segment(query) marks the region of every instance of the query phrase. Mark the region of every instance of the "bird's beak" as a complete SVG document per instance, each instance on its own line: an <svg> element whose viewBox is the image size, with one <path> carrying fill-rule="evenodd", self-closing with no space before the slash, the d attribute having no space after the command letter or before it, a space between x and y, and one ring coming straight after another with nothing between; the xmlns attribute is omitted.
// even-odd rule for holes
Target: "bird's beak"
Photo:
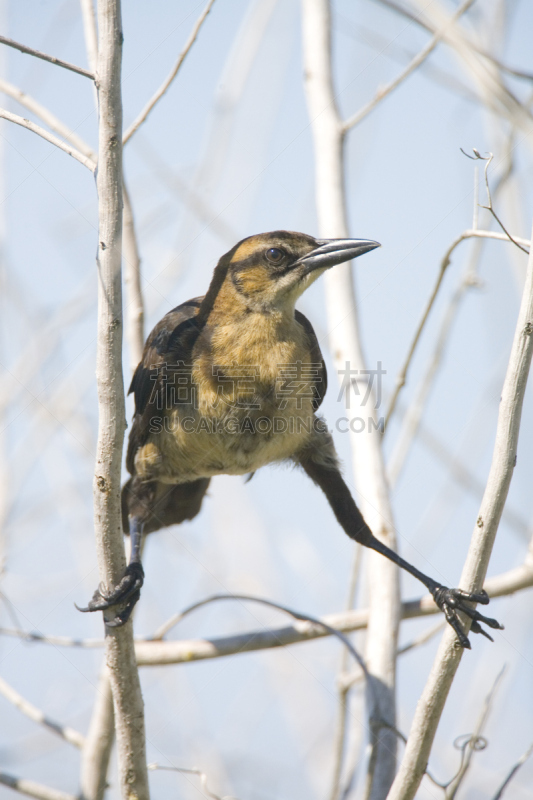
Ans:
<svg viewBox="0 0 533 800"><path fill-rule="evenodd" d="M376 248L382 246L378 242L370 240L358 239L320 239L316 241L318 246L308 254L295 261L293 267L301 264L307 267L306 273L319 269L332 267L341 263L355 258Z"/></svg>

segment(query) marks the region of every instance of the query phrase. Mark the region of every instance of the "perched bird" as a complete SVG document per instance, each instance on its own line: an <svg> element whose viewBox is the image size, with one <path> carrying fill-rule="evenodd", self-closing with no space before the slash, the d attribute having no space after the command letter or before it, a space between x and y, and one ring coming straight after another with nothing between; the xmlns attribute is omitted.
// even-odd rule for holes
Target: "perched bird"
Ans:
<svg viewBox="0 0 533 800"><path fill-rule="evenodd" d="M501 628L498 622L475 611L468 603L489 603L486 592L475 594L445 587L412 566L374 536L362 516L342 476L332 438L323 419L317 413L327 389L326 369L312 324L294 306L299 297L325 270L377 248L378 242L353 239L317 239L301 233L277 231L244 238L219 260L206 295L187 301L168 313L151 332L129 389L135 395L135 414L129 440L126 464L131 477L122 489L123 528L131 536L131 557L122 581L110 592L98 588L84 612L118 607L110 626L124 625L139 597L144 575L140 551L142 535L196 517L212 476L220 474L245 475L271 463L287 461L297 465L323 490L340 525L352 539L382 554L423 582L455 631L462 647L471 647L456 612L463 611L472 621L471 630L491 638L480 626L480 621L492 628Z"/></svg>

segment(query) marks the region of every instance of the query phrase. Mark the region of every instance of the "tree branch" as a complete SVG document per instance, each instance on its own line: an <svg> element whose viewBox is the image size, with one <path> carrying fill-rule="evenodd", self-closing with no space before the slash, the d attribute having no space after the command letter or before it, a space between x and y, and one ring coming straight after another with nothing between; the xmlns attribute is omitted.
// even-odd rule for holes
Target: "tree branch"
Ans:
<svg viewBox="0 0 533 800"><path fill-rule="evenodd" d="M114 713L113 700L108 669L104 663L100 673L92 715L81 758L81 800L103 800L107 784L107 777L114 738Z"/></svg>
<svg viewBox="0 0 533 800"><path fill-rule="evenodd" d="M300 643L333 635L324 625L345 634L364 629L368 626L369 609L346 611L319 617L316 624L306 621L301 621L289 626L252 631L234 636L209 639L167 641L160 639L162 629L169 630L181 617L181 613L174 616L152 636L135 639L135 650L139 666L152 666L186 662L226 656ZM487 579L484 584L484 589L491 598L503 597L533 586L533 540L527 556L522 565ZM0 634L43 644L64 647L97 648L105 647L105 639L92 639L82 640L68 637L48 636L15 628L0 628ZM401 620L412 619L441 613L435 604L431 595L427 594L420 598L402 603L400 611Z"/></svg>
<svg viewBox="0 0 533 800"><path fill-rule="evenodd" d="M148 769L151 770L170 771L185 774L197 775L200 779L200 782L202 789L207 796L213 800L236 800L236 798L221 797L210 790L208 786L208 775L197 768L189 768L169 766L161 765L155 762L148 765Z"/></svg>
<svg viewBox="0 0 533 800"><path fill-rule="evenodd" d="M20 711L33 721L43 725L49 730L77 748L82 748L85 740L83 735L79 732L67 726L63 726L47 717L43 712L24 698L3 679L0 677L0 693Z"/></svg>
<svg viewBox="0 0 533 800"><path fill-rule="evenodd" d="M24 92L20 89L7 81L0 78L0 91L14 99L41 119L50 129L69 142L78 150L95 164L97 159L96 154L92 148L80 137L51 112L32 97Z"/></svg>
<svg viewBox="0 0 533 800"><path fill-rule="evenodd" d="M89 169L94 173L95 165L93 161L73 147L63 142L52 134L29 120L23 118L4 109L0 109L0 117L19 125L37 134L50 143L67 153Z"/></svg>
<svg viewBox="0 0 533 800"><path fill-rule="evenodd" d="M426 46L418 53L401 73L392 81L378 90L374 98L343 123L342 130L345 133L358 124L369 114L390 94L422 64L432 52L445 35L446 31L446 27L443 28L437 32ZM450 25L469 9L475 0L464 0L447 25Z"/></svg>
<svg viewBox="0 0 533 800"><path fill-rule="evenodd" d="M122 450L125 427L124 392L122 378L122 310L121 281L122 193L122 133L121 60L122 38L120 0L98 0L99 46L98 50L99 146L97 181L99 204L97 381L98 387L99 423L94 489L95 528L99 573L103 584L108 590L119 582L125 571L125 558L121 519L120 489ZM121 628L106 628L106 655L114 701L117 737L120 786L123 800L148 800L149 792L146 765L143 704L134 650L131 619ZM104 612L104 618L115 613L112 609Z"/></svg>
<svg viewBox="0 0 533 800"><path fill-rule="evenodd" d="M97 71L98 49L98 37L94 9L93 0L80 0L87 57L90 68L93 73Z"/></svg>
<svg viewBox="0 0 533 800"><path fill-rule="evenodd" d="M502 391L492 463L485 491L459 586L468 591L477 591L482 585L515 466L522 407L533 349L533 250L529 257L525 285L507 371ZM462 656L462 650L458 648L454 632L448 629L444 635L426 686L417 706L403 761L387 800L412 800L424 773L439 720L452 682Z"/></svg>
<svg viewBox="0 0 533 800"><path fill-rule="evenodd" d="M345 131L336 106L331 64L330 4L327 0L302 0L305 89L314 142L316 183L315 190L319 232L320 237L348 237L344 180L343 143ZM370 761L377 759L374 777L369 772L368 797L378 800L385 796L394 777L397 741L392 729L395 725L395 686L397 639L399 620L399 579L396 565L374 553L369 553L368 560L370 595L370 612L366 656L367 666L379 689L380 716L389 722L390 730L372 728L371 739L373 754ZM394 550L396 546L395 531L374 407L371 399L363 411L369 418L368 436L351 435L353 470L363 515L375 535ZM338 374L364 376L366 367L362 349L351 264L342 264L324 276L330 348ZM356 402L365 395L368 388L365 383L363 393L352 392L350 400ZM354 383L362 383L365 377L353 378ZM347 390L353 389L351 379Z"/></svg>
<svg viewBox="0 0 533 800"><path fill-rule="evenodd" d="M531 755L533 751L533 743L520 758L510 771L503 783L499 788L497 792L492 800L498 800L502 797L505 790L523 764L524 764Z"/></svg>
<svg viewBox="0 0 533 800"><path fill-rule="evenodd" d="M129 345L130 359L130 366L132 374L141 360L144 347L144 303L141 286L140 263L140 258L134 222L132 205L125 182L123 188L124 207L123 212L123 245L124 279L127 292L126 315L126 337Z"/></svg>
<svg viewBox="0 0 533 800"><path fill-rule="evenodd" d="M208 0L207 5L198 19L188 39L173 68L163 83L150 100L138 116L126 131L123 136L123 144L126 144L139 127L143 124L151 111L167 90L175 78L187 55L195 41L202 25L210 11L215 0Z"/></svg>
<svg viewBox="0 0 533 800"><path fill-rule="evenodd" d="M280 628L258 630L232 636L208 639L166 641L150 640L135 640L135 650L139 666L157 666L169 664L188 663L192 661L223 657L243 653L276 648L309 641L331 635L323 626L324 622L329 627L345 634L364 629L368 626L369 608L342 612L324 616L319 618L319 624L304 621ZM484 587L491 598L502 597L533 586L533 557L531 553L522 565L485 581ZM431 595L427 594L421 598L402 603L400 611L401 619L411 619L441 613L435 604Z"/></svg>
<svg viewBox="0 0 533 800"><path fill-rule="evenodd" d="M16 42L4 36L0 36L0 44L4 44L18 50L23 53L31 55L89 78L94 81L96 76L91 72L68 62L64 61L22 44Z"/></svg>
<svg viewBox="0 0 533 800"><path fill-rule="evenodd" d="M8 787L28 796L41 800L79 800L75 796L58 790L52 789L46 786L33 781L15 777L4 772L0 772L0 784Z"/></svg>
<svg viewBox="0 0 533 800"><path fill-rule="evenodd" d="M451 262L451 256L460 243L471 238L485 238L511 242L515 244L523 243L529 246L529 240L489 231L469 230L465 231L451 244L442 260L435 285L426 306L403 365L396 379L395 387L385 419L385 431L394 412L399 395L406 382L407 374L420 338L439 291L446 271Z"/></svg>

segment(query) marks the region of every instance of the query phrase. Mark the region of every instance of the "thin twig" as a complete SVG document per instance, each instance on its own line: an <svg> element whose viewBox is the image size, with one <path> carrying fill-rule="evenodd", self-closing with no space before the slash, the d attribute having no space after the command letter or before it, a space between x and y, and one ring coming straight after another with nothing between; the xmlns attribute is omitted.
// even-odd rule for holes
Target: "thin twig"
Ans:
<svg viewBox="0 0 533 800"><path fill-rule="evenodd" d="M345 634L365 629L368 623L369 609L360 609L325 615L317 620L317 624L307 621L307 617L295 625L251 631L233 636L208 639L167 641L161 639L160 631L169 629L179 621L181 614L174 616L152 636L135 639L135 648L139 666L151 666L182 663L286 646L332 635L329 627ZM523 564L485 581L484 588L491 598L503 597L533 586L533 547ZM56 636L48 636L38 633L11 628L0 628L0 634L42 644L64 647L101 648L106 642L102 639L80 639ZM402 603L400 613L402 619L412 619L440 613L431 595L427 594L420 598Z"/></svg>
<svg viewBox="0 0 533 800"><path fill-rule="evenodd" d="M97 69L98 49L98 39L95 14L94 9L93 0L80 0L82 14L84 35L86 48L87 58L91 71L95 74Z"/></svg>
<svg viewBox="0 0 533 800"><path fill-rule="evenodd" d="M398 649L398 655L402 655L430 641L440 631L444 629L447 623L444 619L420 634L409 642L399 648Z"/></svg>
<svg viewBox="0 0 533 800"><path fill-rule="evenodd" d="M433 625L428 629L397 650L397 655L400 656L410 651L427 643L445 627L447 621L440 621L437 625ZM363 675L360 669L349 673L340 674L337 679L339 690L345 692L362 679Z"/></svg>
<svg viewBox="0 0 533 800"><path fill-rule="evenodd" d="M422 333L439 292L446 271L451 262L451 257L455 249L464 241L471 238L482 238L495 239L503 241L511 241L519 246L520 241L530 246L530 241L516 237L510 237L508 233L500 234L495 232L469 229L465 231L450 245L441 262L436 282L425 308L404 362L396 379L394 391L392 395L385 419L384 430L387 430L388 423L395 409L399 394L405 385L408 371Z"/></svg>
<svg viewBox="0 0 533 800"><path fill-rule="evenodd" d="M390 94L404 81L425 61L442 39L446 33L447 28L445 26L435 34L427 45L418 53L401 73L393 80L383 87L379 89L373 99L343 123L342 127L343 133L347 132L358 124L369 114ZM470 8L475 0L464 0L450 20L448 26L452 25L456 21Z"/></svg>
<svg viewBox="0 0 533 800"><path fill-rule="evenodd" d="M533 349L533 251L529 257L525 284L507 371L502 390L492 462L486 488L472 536L471 543L459 585L466 591L479 591L483 583L498 527L509 489L515 464L522 409ZM437 726L462 655L462 649L458 648L454 631L445 631L432 670L417 707L403 760L387 800L412 800L421 781L430 753Z"/></svg>
<svg viewBox="0 0 533 800"><path fill-rule="evenodd" d="M197 768L188 768L169 766L164 766L157 763L148 763L148 769L151 770L170 771L185 774L197 775L200 779L201 786L206 795L214 800L236 800L238 799L226 795L224 796L220 796L211 791L208 786L207 781L208 779L206 773Z"/></svg>
<svg viewBox="0 0 533 800"><path fill-rule="evenodd" d="M386 57L403 65L413 59L416 53L403 47L397 43L396 38L391 40L389 36L382 35L376 31L359 24L355 25L349 18L337 12L335 16L336 27L339 33L354 39L377 52L380 57ZM480 103L479 97L457 78L447 71L433 65L426 60L421 66L420 72L425 78L465 99L475 103Z"/></svg>
<svg viewBox="0 0 533 800"><path fill-rule="evenodd" d="M4 44L18 50L23 53L31 55L89 78L94 81L96 77L93 73L78 66L49 55L28 46L18 43L13 40L3 36L0 36L0 44Z"/></svg>
<svg viewBox="0 0 533 800"><path fill-rule="evenodd" d="M478 286L477 268L486 238L484 234L482 238L476 238L469 258L463 270L459 285L448 302L431 355L428 361L413 400L405 416L388 464L388 476L391 486L394 486L405 463L408 454L418 433L421 429L421 423L429 395L441 364L452 326L457 316L460 305L469 290ZM463 481L462 486L472 489L478 483L472 476L468 479L462 466L456 466L454 457L450 456L446 460L448 465L452 465L452 469L454 480L460 475ZM506 165L495 186L495 195L500 192L512 173L513 160L508 145ZM472 229L478 232L477 215L478 180L476 176L474 198L474 217ZM435 447L436 441L428 433L423 438L440 457L446 450L442 447ZM483 496L484 486L482 483L478 492L479 498ZM503 512L509 518L513 514L509 508ZM496 238L504 240L503 234L497 234ZM475 171L477 175L479 165L475 164Z"/></svg>
<svg viewBox="0 0 533 800"><path fill-rule="evenodd" d="M533 752L533 743L521 757L518 761L512 768L503 783L498 790L493 799L494 800L500 800L505 790L518 771L531 755Z"/></svg>
<svg viewBox="0 0 533 800"><path fill-rule="evenodd" d="M125 305L126 323L126 338L129 346L130 356L130 366L132 374L141 360L144 346L144 302L141 285L140 258L131 201L125 182L123 182L123 245L124 279L127 295L127 301Z"/></svg>
<svg viewBox="0 0 533 800"><path fill-rule="evenodd" d="M470 46L480 55L489 60L502 71L521 79L529 81L533 81L533 74L507 65L485 50L479 47L475 42L469 41ZM391 0L377 0L384 6L398 13L428 31L433 32L433 27L425 21L422 15L414 13L409 9Z"/></svg>
<svg viewBox="0 0 533 800"><path fill-rule="evenodd" d="M204 600L196 602L174 616L164 625L160 627L154 636L153 640L158 642L173 627L194 611L214 602L232 600L238 600L256 602L286 613L297 620L320 626L331 635L337 636L357 662L365 674L369 678L366 667L362 658L344 634L323 620L294 610L286 606L254 595L236 594L212 595Z"/></svg>
<svg viewBox="0 0 533 800"><path fill-rule="evenodd" d="M476 148L473 148L474 156L471 156L465 152L462 148L460 148L462 153L470 159L473 160L481 160L485 161L484 174L485 185L488 199L488 206L481 206L481 208L489 211L500 226L508 238L520 249L527 254L529 254L529 250L522 246L517 238L512 236L508 231L497 215L493 207L491 193L488 178L488 169L494 156L490 152L486 157L482 156Z"/></svg>
<svg viewBox="0 0 533 800"><path fill-rule="evenodd" d="M444 800L452 800L454 799L469 768L473 754L480 749L478 746L478 741L483 738L481 735L486 724L496 692L505 672L506 666L504 665L498 674L491 689L486 697L473 733L467 738L462 749L462 757L460 767L457 773L448 784L445 788L445 796Z"/></svg>
<svg viewBox="0 0 533 800"><path fill-rule="evenodd" d="M47 141L65 152L77 160L93 172L95 169L95 164L91 159L84 155L75 148L63 142L52 134L29 120L12 113L4 109L0 109L0 117L12 122L25 128L40 136Z"/></svg>
<svg viewBox="0 0 533 800"><path fill-rule="evenodd" d="M479 52L464 30L459 25L450 25L451 19L446 8L436 0L429 4L422 0L415 0L427 16L430 25L435 32L445 29L444 37L447 44L454 50L475 83L481 100L492 112L503 117L522 132L529 146L533 146L532 128L533 117L527 106L520 101L505 84L498 67L491 58Z"/></svg>
<svg viewBox="0 0 533 800"><path fill-rule="evenodd" d="M173 626L193 611L213 602L231 600L240 600L256 602L281 611L288 614L298 621L310 623L322 627L324 631L338 638L344 645L358 664L366 677L368 694L372 701L369 716L371 725L377 730L385 723L390 727L390 723L383 719L380 708L380 697L376 690L374 678L369 672L363 659L347 637L340 631L322 620L295 610L283 605L256 596L240 594L232 595L215 595L193 604L171 619Z"/></svg>
<svg viewBox="0 0 533 800"><path fill-rule="evenodd" d="M49 730L77 748L82 748L85 740L84 736L79 732L73 729L68 726L64 726L52 720L48 717L39 709L32 704L23 697L2 678L0 678L0 693L20 711L33 721L43 725Z"/></svg>
<svg viewBox="0 0 533 800"><path fill-rule="evenodd" d="M69 142L83 154L96 164L97 157L95 151L79 136L60 120L50 111L32 97L24 92L19 88L5 80L0 78L0 91L8 95L40 118L50 129Z"/></svg>
<svg viewBox="0 0 533 800"><path fill-rule="evenodd" d="M58 790L53 789L33 781L15 777L7 773L0 772L0 784L4 785L21 793L39 800L79 800L75 796Z"/></svg>
<svg viewBox="0 0 533 800"><path fill-rule="evenodd" d="M160 180L168 190L179 197L185 205L188 211L192 212L201 222L206 223L211 231L229 245L235 243L240 237L238 232L221 218L221 212L216 212L195 188L196 180L185 181L174 168L163 159L157 149L141 134L136 139L137 152L146 162L152 174Z"/></svg>
<svg viewBox="0 0 533 800"><path fill-rule="evenodd" d="M343 684L342 677L348 668L347 657L347 652L344 648L341 657L340 671L337 681L338 694L336 727L335 732L333 777L330 793L330 800L336 800L339 791L346 746L348 706L349 699L348 695L350 687ZM357 586L361 567L362 553L362 547L358 542L355 547L346 607L347 612L354 607ZM357 672L362 676L361 670Z"/></svg>
<svg viewBox="0 0 533 800"><path fill-rule="evenodd" d="M438 365L443 347L438 346L431 360L430 371L425 377L414 401L405 415L407 426L398 439L388 464L388 475L391 486L395 486L415 435L426 450L435 457L448 472L448 477L463 491L472 494L479 502L483 494L485 486L470 467L456 455L448 445L432 431L425 427L421 419L423 404L428 395L426 378L432 381L435 373L433 367ZM501 519L522 537L530 538L530 522L507 503ZM404 411L400 403L397 410Z"/></svg>
<svg viewBox="0 0 533 800"><path fill-rule="evenodd" d="M125 144L146 119L151 111L167 90L176 76L185 59L196 39L202 25L210 11L215 0L208 0L207 5L198 19L188 39L173 68L165 80L138 116L125 132L123 136L123 144Z"/></svg>

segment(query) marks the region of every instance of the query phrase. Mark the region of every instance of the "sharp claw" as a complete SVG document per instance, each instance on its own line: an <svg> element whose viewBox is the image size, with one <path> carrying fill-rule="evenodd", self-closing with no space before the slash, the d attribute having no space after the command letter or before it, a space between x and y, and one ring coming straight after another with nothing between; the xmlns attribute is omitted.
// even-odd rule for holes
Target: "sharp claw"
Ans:
<svg viewBox="0 0 533 800"><path fill-rule="evenodd" d="M481 634L487 638L491 641L494 642L494 640L480 625L478 621L474 620L471 625L471 632L478 634Z"/></svg>
<svg viewBox="0 0 533 800"><path fill-rule="evenodd" d="M105 623L109 627L119 627L127 622L132 612L133 608L140 596L140 590L143 584L144 572L141 563L135 562L127 566L125 574L117 586L107 594L101 583L86 607L80 607L75 604L76 608L83 613L106 610L113 606L127 602L126 608L117 613L114 619Z"/></svg>
<svg viewBox="0 0 533 800"><path fill-rule="evenodd" d="M140 590L138 590L130 599L129 603L122 611L118 613L113 620L107 621L105 623L107 627L112 628L122 627L129 619L132 613L134 607L140 596Z"/></svg>
<svg viewBox="0 0 533 800"><path fill-rule="evenodd" d="M438 606L444 613L448 622L454 630L462 647L467 649L471 649L470 643L462 627L456 612L461 611L469 617L472 621L470 629L472 633L480 633L493 642L492 638L479 624L483 623L494 629L503 629L502 625L494 619L486 617L466 604L473 601L485 605L490 601L487 593L483 590L478 593L471 593L458 589L449 589L438 584L432 591L433 596Z"/></svg>

